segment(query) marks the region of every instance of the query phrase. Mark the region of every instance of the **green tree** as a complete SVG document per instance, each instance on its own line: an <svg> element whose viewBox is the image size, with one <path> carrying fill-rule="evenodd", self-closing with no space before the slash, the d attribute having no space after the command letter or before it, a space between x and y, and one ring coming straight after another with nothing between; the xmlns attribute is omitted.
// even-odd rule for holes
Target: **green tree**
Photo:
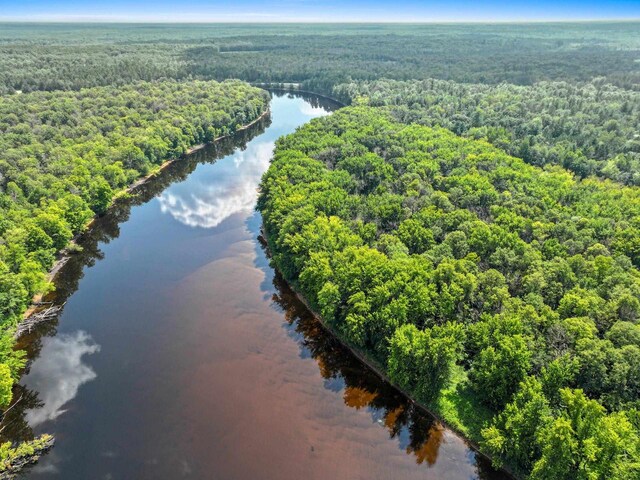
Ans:
<svg viewBox="0 0 640 480"><path fill-rule="evenodd" d="M630 479L636 478L640 472L639 444L637 434L625 414L621 413L607 415L603 407L593 400L588 399L581 390L562 389L561 393L562 401L565 406L559 417L548 424L541 433L539 438L542 448L541 458L535 463L530 479L535 480L552 479L565 480L575 479L580 480Z"/></svg>
<svg viewBox="0 0 640 480"><path fill-rule="evenodd" d="M541 447L538 442L538 438L542 430L548 423L553 421L551 408L548 401L543 392L542 384L533 377L529 376L520 385L513 399L500 414L495 417L491 425L482 430L483 444L489 454L495 458L495 463L499 464L503 461L515 466L522 472L529 472L533 465L541 456Z"/></svg>
<svg viewBox="0 0 640 480"><path fill-rule="evenodd" d="M421 331L412 325L405 325L397 329L391 340L388 366L390 378L404 388L416 393L418 398L428 401L437 397L450 380L456 363L461 356L464 333L461 325L449 323L442 326L438 326Z"/></svg>
<svg viewBox="0 0 640 480"><path fill-rule="evenodd" d="M0 364L0 408L4 409L8 407L10 403L12 398L12 394L13 380L9 367L5 364Z"/></svg>
<svg viewBox="0 0 640 480"><path fill-rule="evenodd" d="M531 353L525 340L521 335L501 335L496 338L494 344L484 347L473 360L469 374L471 382L478 395L487 403L493 407L498 409L503 407L510 401L520 382L524 380L530 368Z"/></svg>

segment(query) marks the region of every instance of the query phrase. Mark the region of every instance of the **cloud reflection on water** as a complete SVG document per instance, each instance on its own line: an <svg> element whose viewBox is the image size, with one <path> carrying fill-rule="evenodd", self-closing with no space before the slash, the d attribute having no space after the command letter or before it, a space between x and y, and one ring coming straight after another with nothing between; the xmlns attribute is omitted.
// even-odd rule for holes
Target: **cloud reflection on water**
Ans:
<svg viewBox="0 0 640 480"><path fill-rule="evenodd" d="M96 378L96 373L91 367L83 363L82 358L85 354L92 354L100 351L100 346L95 343L89 334L83 331L78 331L72 334L63 334L56 337L44 338L44 344L39 359L33 363L25 380L29 388L38 392L44 406L26 411L26 419L32 428L47 421L55 419L64 412L63 406L77 395L78 390L81 385Z"/></svg>
<svg viewBox="0 0 640 480"><path fill-rule="evenodd" d="M190 227L211 228L215 227L234 214L241 212L249 212L253 210L257 196L257 191L262 175L268 167L274 146L273 142L251 143L246 150L235 153L232 157L228 157L219 161L214 175L208 176L199 182L191 182L190 189L186 191L179 185L164 192L158 198L162 213L168 213L179 222Z"/></svg>
<svg viewBox="0 0 640 480"><path fill-rule="evenodd" d="M309 103L305 103L300 106L300 112L305 115L311 117L322 117L327 116L331 114L331 112L326 110L322 107L318 107L314 106Z"/></svg>

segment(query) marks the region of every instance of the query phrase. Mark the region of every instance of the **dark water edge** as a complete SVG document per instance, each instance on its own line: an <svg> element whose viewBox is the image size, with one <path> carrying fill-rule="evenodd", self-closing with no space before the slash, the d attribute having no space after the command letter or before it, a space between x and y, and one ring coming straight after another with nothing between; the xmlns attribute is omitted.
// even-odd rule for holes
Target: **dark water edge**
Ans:
<svg viewBox="0 0 640 480"><path fill-rule="evenodd" d="M139 187L134 198L121 200L78 241L84 251L72 257L55 279L56 291L46 298L58 305L69 301L59 321L44 325L19 341L31 362L14 393L15 405L0 423L2 441L28 440L43 432L54 433L60 442L37 466L26 471L23 478L247 478L362 478L501 479L510 477L495 471L461 439L415 406L362 363L325 330L271 267L258 237L262 218L253 211L236 212L214 225L195 225L183 210L171 216L157 206L159 195L197 192L214 174L237 182L243 162L251 164L252 152L265 150L259 142L265 135L270 141L293 129L291 106L331 111L335 106L316 97L275 94L272 117L230 139L223 140L170 165L153 180ZM74 384L60 377L56 386L43 383L41 374L59 363L82 379ZM69 396L64 403L50 393L57 389ZM44 415L53 403L57 409ZM300 112L300 123L309 120Z"/></svg>

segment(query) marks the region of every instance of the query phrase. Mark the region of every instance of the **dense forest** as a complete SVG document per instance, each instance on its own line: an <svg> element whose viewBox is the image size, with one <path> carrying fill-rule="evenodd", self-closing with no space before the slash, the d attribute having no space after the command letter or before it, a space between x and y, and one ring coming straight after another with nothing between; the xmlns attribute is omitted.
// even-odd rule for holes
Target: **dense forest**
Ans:
<svg viewBox="0 0 640 480"><path fill-rule="evenodd" d="M156 170L163 161L184 154L190 147L233 132L260 116L268 108L269 94L242 82L288 84L334 97L351 106L279 140L272 165L263 180L259 204L275 265L345 343L366 355L390 379L519 476L535 479L636 479L640 477L640 81L640 23L633 22L461 25L256 25L0 24L0 410L11 402L12 386L24 365L23 354L14 350L13 331L35 292L47 291L46 273L61 250L135 180ZM0 461L36 450L48 437L31 444L0 445Z"/></svg>
<svg viewBox="0 0 640 480"><path fill-rule="evenodd" d="M474 138L482 138L534 165L541 166L558 164L582 177L596 175L612 179L628 185L640 185L640 92L621 89L607 83L604 77L587 82L578 83L556 82L540 82L531 86L467 84L439 80L411 81L380 80L372 82L355 82L334 86L333 95L345 102L363 102L376 106L388 105L393 107L394 116L403 123L416 123L447 128L457 134Z"/></svg>
<svg viewBox="0 0 640 480"><path fill-rule="evenodd" d="M640 264L639 245L640 191L607 180L581 179L559 167L542 169L511 156L482 140L460 138L446 129L397 123L388 109L352 106L321 120L312 121L296 133L279 140L272 165L263 179L259 203L275 264L347 343L371 356L395 383L411 392L500 461L533 479L631 479L640 476L640 330L636 322L640 313Z"/></svg>
<svg viewBox="0 0 640 480"><path fill-rule="evenodd" d="M207 25L110 25L2 24L0 30L0 92L66 89L103 85L122 85L132 81L166 78L239 79L252 82L296 82L311 90L328 93L334 85L352 80L398 79L402 80L435 78L455 81L493 84L503 82L526 85L545 80L587 81L602 75L610 83L627 88L636 88L640 82L640 44L636 35L638 23L497 25Z"/></svg>
<svg viewBox="0 0 640 480"><path fill-rule="evenodd" d="M269 96L266 92L239 81L209 82L196 81L188 82L165 81L154 83L135 83L122 88L108 87L89 88L73 92L38 92L0 97L0 319L0 409L10 404L12 381L17 380L24 364L22 352L13 350L15 328L34 294L48 289L45 273L51 268L58 252L67 247L74 236L83 230L94 215L104 213L115 197L140 177L150 173L166 160L183 154L191 147L231 133L262 115L268 107ZM0 450L1 460L13 452L5 444Z"/></svg>

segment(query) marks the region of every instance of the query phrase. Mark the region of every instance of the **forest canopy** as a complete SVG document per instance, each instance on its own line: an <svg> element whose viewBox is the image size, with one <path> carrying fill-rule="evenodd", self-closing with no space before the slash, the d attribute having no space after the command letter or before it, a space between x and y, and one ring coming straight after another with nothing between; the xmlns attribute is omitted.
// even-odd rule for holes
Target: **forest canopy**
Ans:
<svg viewBox="0 0 640 480"><path fill-rule="evenodd" d="M402 122L444 127L459 135L486 140L536 166L560 165L581 177L595 175L611 179L629 185L640 185L640 92L622 89L608 84L604 77L580 83L558 82L540 82L530 86L467 84L441 80L408 81L380 80L369 82L353 82L334 87L333 94L343 102L365 102L373 106L391 106L395 118Z"/></svg>
<svg viewBox="0 0 640 480"><path fill-rule="evenodd" d="M238 80L318 92L353 105L279 140L272 165L263 180L259 204L275 265L343 340L379 366L398 385L438 413L500 463L532 479L636 479L640 477L640 115L640 22L586 23L437 25L159 24L0 24L0 409L8 405L24 359L13 348L13 330L34 293L49 288L44 276L61 250L134 181L193 146L232 133L267 110L269 95ZM19 451L4 443L0 459Z"/></svg>
<svg viewBox="0 0 640 480"><path fill-rule="evenodd" d="M321 120L315 120L278 142L273 162L263 179L259 203L275 264L347 343L369 354L396 383L439 412L463 433L481 442L483 449L519 472L541 479L587 478L636 478L640 471L639 403L640 393L640 330L636 323L640 314L639 189L596 178L581 179L561 167L542 169L511 156L483 140L462 138L445 129L398 123L389 108L349 107ZM451 390L459 400L471 392L472 415L450 404ZM485 418L479 427L468 418Z"/></svg>
<svg viewBox="0 0 640 480"><path fill-rule="evenodd" d="M0 92L67 89L104 85L122 85L138 80L151 80L163 78L240 79L251 82L295 82L312 91L328 94L334 85L351 81L390 78L401 80L434 78L462 82L494 84L502 82L525 85L547 80L588 81L595 77L606 77L608 83L635 90L640 83L640 43L637 38L638 22L494 25L365 25L261 24L113 25L0 24Z"/></svg>

